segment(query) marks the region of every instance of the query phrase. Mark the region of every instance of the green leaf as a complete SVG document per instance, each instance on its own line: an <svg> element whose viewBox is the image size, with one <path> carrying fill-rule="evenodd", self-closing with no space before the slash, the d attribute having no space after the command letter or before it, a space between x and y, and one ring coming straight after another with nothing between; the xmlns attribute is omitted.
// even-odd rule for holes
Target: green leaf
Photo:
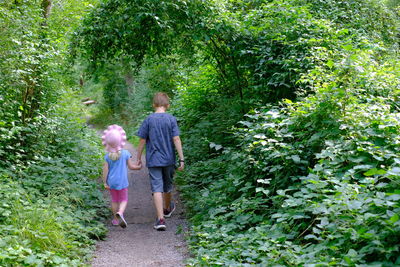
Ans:
<svg viewBox="0 0 400 267"><path fill-rule="evenodd" d="M41 260L36 257L36 255L28 255L30 256L26 257L24 262L29 265L31 266L35 266L44 263Z"/></svg>
<svg viewBox="0 0 400 267"><path fill-rule="evenodd" d="M349 44L350 45L343 45L342 48L348 51L351 51L353 48L353 46Z"/></svg>
<svg viewBox="0 0 400 267"><path fill-rule="evenodd" d="M210 148L213 148L217 151L221 150L223 148L222 145L216 144L212 142L209 144Z"/></svg>
<svg viewBox="0 0 400 267"><path fill-rule="evenodd" d="M297 155L292 155L291 157L294 162L296 163L300 163L301 161L300 157Z"/></svg>
<svg viewBox="0 0 400 267"><path fill-rule="evenodd" d="M262 192L266 195L270 195L269 194L270 191L266 189L261 187L257 187L256 190L257 194L258 192Z"/></svg>
<svg viewBox="0 0 400 267"><path fill-rule="evenodd" d="M353 262L350 257L346 256L344 256L344 260L345 260L347 264L352 265L353 265Z"/></svg>
<svg viewBox="0 0 400 267"><path fill-rule="evenodd" d="M396 176L400 175L400 167L396 167L392 168L392 169L388 171L388 174L392 175L396 175Z"/></svg>
<svg viewBox="0 0 400 267"><path fill-rule="evenodd" d="M393 223L397 222L399 219L399 215L397 214L395 214L390 218L390 222Z"/></svg>
<svg viewBox="0 0 400 267"><path fill-rule="evenodd" d="M383 175L387 172L386 171L382 169L373 168L367 171L368 172L362 173L366 176L382 175Z"/></svg>

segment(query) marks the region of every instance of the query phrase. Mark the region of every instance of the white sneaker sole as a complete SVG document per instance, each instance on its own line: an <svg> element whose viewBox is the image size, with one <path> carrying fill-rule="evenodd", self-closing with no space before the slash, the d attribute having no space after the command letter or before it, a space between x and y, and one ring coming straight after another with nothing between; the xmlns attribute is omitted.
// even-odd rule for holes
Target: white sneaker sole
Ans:
<svg viewBox="0 0 400 267"><path fill-rule="evenodd" d="M118 212L116 215L117 217L120 221L119 226L123 227L121 228L125 228L127 227L127 223L123 217L124 216L121 216Z"/></svg>
<svg viewBox="0 0 400 267"><path fill-rule="evenodd" d="M155 225L154 228L155 229L158 231L165 231L166 230L166 226L164 225Z"/></svg>
<svg viewBox="0 0 400 267"><path fill-rule="evenodd" d="M171 217L173 212L174 212L176 208L175 204L173 208L168 214L164 214L164 217L169 218Z"/></svg>

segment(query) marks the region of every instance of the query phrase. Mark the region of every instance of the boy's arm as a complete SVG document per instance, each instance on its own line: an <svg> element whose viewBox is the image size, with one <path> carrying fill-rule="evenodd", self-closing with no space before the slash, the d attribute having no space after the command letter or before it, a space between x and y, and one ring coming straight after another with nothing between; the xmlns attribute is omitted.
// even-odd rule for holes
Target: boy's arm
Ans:
<svg viewBox="0 0 400 267"><path fill-rule="evenodd" d="M178 168L179 171L182 171L184 168L184 158L182 146L181 140L179 136L174 136L173 139L174 144L176 149L178 153L180 164L180 166Z"/></svg>
<svg viewBox="0 0 400 267"><path fill-rule="evenodd" d="M105 162L104 161L103 168L102 178L104 186L107 189L109 189L109 187L107 183L108 169L108 164L109 163Z"/></svg>
<svg viewBox="0 0 400 267"><path fill-rule="evenodd" d="M136 164L135 165L131 159L128 159L127 162L128 168L132 170L140 170L142 166L142 164L140 163Z"/></svg>
<svg viewBox="0 0 400 267"><path fill-rule="evenodd" d="M144 147L146 143L146 139L140 138L137 150L137 160L138 164L141 164L141 159Z"/></svg>

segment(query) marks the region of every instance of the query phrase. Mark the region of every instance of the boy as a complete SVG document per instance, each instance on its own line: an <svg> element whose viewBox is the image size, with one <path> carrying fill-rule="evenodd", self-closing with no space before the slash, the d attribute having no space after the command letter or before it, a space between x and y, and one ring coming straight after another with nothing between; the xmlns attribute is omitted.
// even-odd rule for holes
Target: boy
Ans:
<svg viewBox="0 0 400 267"><path fill-rule="evenodd" d="M179 135L179 129L177 123L176 118L166 112L169 107L169 97L164 93L159 92L154 95L153 102L153 107L155 112L148 116L143 122L137 133L140 139L138 147L138 164L141 164L141 157L145 143L146 145L146 162L149 172L151 187L153 194L153 199L157 214L157 219L153 229L161 231L166 229L165 221L164 217L170 217L175 209L175 204L171 201L172 181L175 170L175 152L174 147L177 150L180 164L177 170L182 171L184 168L184 159L181 141Z"/></svg>

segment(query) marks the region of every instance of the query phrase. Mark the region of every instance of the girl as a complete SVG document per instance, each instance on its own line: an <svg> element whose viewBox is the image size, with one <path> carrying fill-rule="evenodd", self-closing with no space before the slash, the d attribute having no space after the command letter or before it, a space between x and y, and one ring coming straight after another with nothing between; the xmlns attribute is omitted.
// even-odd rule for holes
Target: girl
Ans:
<svg viewBox="0 0 400 267"><path fill-rule="evenodd" d="M127 167L132 170L137 170L141 169L141 164L136 165L131 160L131 155L128 150L122 149L126 141L126 134L122 127L114 124L109 126L104 132L102 138L102 142L108 152L105 156L105 161L103 165L103 179L104 187L110 191L111 197L111 205L113 216L112 225L119 225L124 229L127 225L123 215L127 205L128 199L128 185L129 187L127 172Z"/></svg>

